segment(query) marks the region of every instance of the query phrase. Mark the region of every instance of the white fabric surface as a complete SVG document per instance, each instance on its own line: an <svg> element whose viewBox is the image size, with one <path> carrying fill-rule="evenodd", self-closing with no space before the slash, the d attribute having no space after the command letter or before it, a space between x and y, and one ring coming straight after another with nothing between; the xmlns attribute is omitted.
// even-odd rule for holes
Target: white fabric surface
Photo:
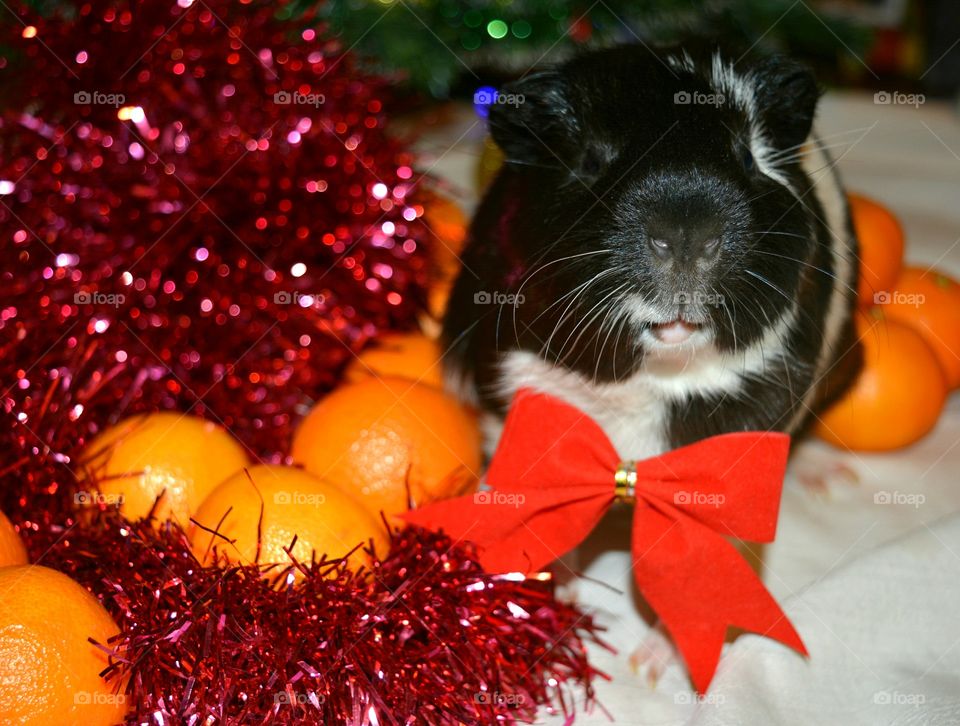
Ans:
<svg viewBox="0 0 960 726"><path fill-rule="evenodd" d="M811 653L809 662L779 644L748 635L727 646L711 691L698 704L678 663L670 666L654 688L630 670L626 658L649 630L639 615L632 596L626 534L629 521L611 515L584 548L581 564L591 581L578 582L579 599L608 630L605 638L622 651L616 655L592 648L594 664L613 678L596 687L603 709L577 715L576 724L621 724L719 726L930 724L960 724L960 418L960 397L954 395L934 432L910 449L883 455L846 454L814 441L797 446L785 486L777 541L764 550L764 580L797 626ZM818 122L821 134L840 146L833 150L848 187L882 200L900 216L907 231L907 260L939 267L960 277L960 123L949 106L929 103L920 108L874 105L868 96L826 97ZM424 160L461 190L471 189L482 126L468 115L427 141ZM828 486L819 492L800 486L799 471L824 474ZM470 207L476 201L466 192L462 200ZM562 723L562 719L545 717L543 723ZM841 466L850 474L834 473Z"/></svg>
<svg viewBox="0 0 960 726"><path fill-rule="evenodd" d="M902 538L867 552L854 562L826 574L784 603L787 613L804 636L811 655L809 661L794 655L784 648L756 636L743 637L729 647L711 690L691 722L700 726L719 726L732 723L872 725L879 724L960 724L960 689L956 678L960 670L960 634L956 614L960 557L944 543L960 541L960 516L955 515L937 524L920 528Z"/></svg>

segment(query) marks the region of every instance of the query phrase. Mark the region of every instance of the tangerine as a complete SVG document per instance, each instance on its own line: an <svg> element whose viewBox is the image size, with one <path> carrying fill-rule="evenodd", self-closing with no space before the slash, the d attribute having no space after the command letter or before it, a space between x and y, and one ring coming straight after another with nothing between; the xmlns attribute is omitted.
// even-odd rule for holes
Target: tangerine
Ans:
<svg viewBox="0 0 960 726"><path fill-rule="evenodd" d="M858 334L863 345L863 367L851 388L839 400L820 416L814 431L823 439L839 447L865 451L884 451L906 446L920 439L934 427L944 406L948 391L946 379L936 355L920 334L910 326L895 320L885 320L880 313L872 311L870 315L860 314L857 319Z"/></svg>
<svg viewBox="0 0 960 726"><path fill-rule="evenodd" d="M56 724L79 726L110 726L121 722L126 711L126 696L98 675L109 663L107 654L87 639L91 638L107 648L109 639L119 633L119 629L107 611L93 595L65 574L42 566L23 565L0 568L0 723L45 726Z"/></svg>
<svg viewBox="0 0 960 726"><path fill-rule="evenodd" d="M0 567L11 565L23 565L29 562L27 551L23 542L10 520L0 511Z"/></svg>
<svg viewBox="0 0 960 726"><path fill-rule="evenodd" d="M80 459L83 469L80 478L96 483L97 491L81 493L82 503L106 502L119 504L121 511L129 520L147 516L160 496L155 513L158 520L174 519L186 528L191 515L209 493L226 478L241 469L248 461L244 448L221 427L209 421L176 412L160 412L134 416L104 430L86 445Z"/></svg>
<svg viewBox="0 0 960 726"><path fill-rule="evenodd" d="M859 243L860 255L858 297L861 306L868 307L876 303L880 296L892 290L902 269L905 243L903 230L897 218L885 207L872 199L851 193L848 198L853 224Z"/></svg>
<svg viewBox="0 0 960 726"><path fill-rule="evenodd" d="M349 383L365 380L372 376L405 378L424 384L440 387L443 383L440 346L437 341L420 333L389 333L380 336L368 347L361 352L345 369L344 380Z"/></svg>
<svg viewBox="0 0 960 726"><path fill-rule="evenodd" d="M936 354L944 370L950 388L960 387L960 284L938 271L914 267L906 267L901 275L892 292L884 301L883 310L888 319L898 320L915 328L924 338Z"/></svg>
<svg viewBox="0 0 960 726"><path fill-rule="evenodd" d="M258 465L236 473L213 490L197 511L191 538L195 556L202 561L209 561L213 544L228 560L245 564L290 564L290 559L284 550L296 541L291 553L300 562L308 565L314 552L318 558L338 559L355 550L351 556L351 565L358 566L367 562L366 554L356 546L373 540L378 554L385 555L387 543L386 531L381 521L351 496L299 468L276 465Z"/></svg>
<svg viewBox="0 0 960 726"><path fill-rule="evenodd" d="M309 471L354 494L373 511L394 515L408 510L408 495L418 504L461 493L476 483L481 462L480 435L475 416L455 400L436 388L396 378L383 378L342 386L320 401L302 422L294 437L292 457Z"/></svg>

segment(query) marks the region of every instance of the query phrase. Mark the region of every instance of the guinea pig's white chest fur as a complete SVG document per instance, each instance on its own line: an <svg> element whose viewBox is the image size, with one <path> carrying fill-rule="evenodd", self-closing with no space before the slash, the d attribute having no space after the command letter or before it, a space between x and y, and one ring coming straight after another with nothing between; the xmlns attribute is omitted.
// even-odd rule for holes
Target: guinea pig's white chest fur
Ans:
<svg viewBox="0 0 960 726"><path fill-rule="evenodd" d="M720 353L712 344L677 346L673 349L655 348L648 352L640 369L620 382L596 384L575 372L550 364L529 351L510 351L501 357L499 393L509 398L520 388L529 387L547 393L575 406L599 424L623 458L646 458L666 451L669 447L666 427L669 409L673 403L692 395L737 394L747 374L763 372L764 367L785 356L782 343L784 332L794 318L791 310L779 320L763 339L735 354ZM485 423L485 439L492 448L498 439L501 422L498 417L490 417Z"/></svg>

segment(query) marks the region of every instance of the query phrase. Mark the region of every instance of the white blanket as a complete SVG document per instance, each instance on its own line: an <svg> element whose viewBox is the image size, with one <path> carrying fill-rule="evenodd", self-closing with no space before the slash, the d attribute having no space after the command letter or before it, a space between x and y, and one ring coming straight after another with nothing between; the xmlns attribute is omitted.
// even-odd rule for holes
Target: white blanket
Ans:
<svg viewBox="0 0 960 726"><path fill-rule="evenodd" d="M960 541L960 516L954 516L891 542L830 573L785 602L786 611L805 638L810 654L809 662L759 637L745 637L729 647L709 695L691 720L698 726L720 726L724 724L836 724L842 726L889 724L960 724L960 626L956 606L960 584L960 556L954 549Z"/></svg>
<svg viewBox="0 0 960 726"><path fill-rule="evenodd" d="M598 584L580 582L581 599L595 608L599 621L610 628L606 638L624 651L615 656L593 648L593 661L614 678L598 685L600 701L618 723L711 726L757 725L844 726L891 724L960 724L960 513L934 520L942 500L904 481L895 495L862 483L829 498L816 499L791 477L784 500L782 538L768 551L765 578L804 639L811 655L808 660L776 642L748 634L727 646L711 689L699 698L693 693L678 662L671 664L655 687L629 670L625 654L638 645L648 630L633 610L630 596L613 595ZM626 550L607 551L587 568L587 575L605 583L618 577L621 588L630 585L624 575L630 563ZM599 710L578 717L576 723L610 723L606 715ZM957 498L960 482L944 470L955 490L940 493ZM807 577L807 585L794 587L788 580L800 581ZM798 463L812 454L803 448ZM952 472L960 463L953 451Z"/></svg>

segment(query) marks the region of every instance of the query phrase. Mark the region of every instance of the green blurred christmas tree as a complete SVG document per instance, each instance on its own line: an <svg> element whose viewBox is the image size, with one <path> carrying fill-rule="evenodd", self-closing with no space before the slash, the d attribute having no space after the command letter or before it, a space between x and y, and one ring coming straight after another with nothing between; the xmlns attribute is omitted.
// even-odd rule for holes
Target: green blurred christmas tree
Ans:
<svg viewBox="0 0 960 726"><path fill-rule="evenodd" d="M708 34L750 46L787 52L833 66L839 54L862 54L870 40L870 32L845 19L816 12L815 3L792 0L642 0L405 0L295 0L280 12L294 18L300 15L327 22L332 33L375 63L381 72L400 72L415 86L443 98L462 75L468 78L479 68L527 69L531 64L556 57L577 46L622 42L669 43L691 33Z"/></svg>

